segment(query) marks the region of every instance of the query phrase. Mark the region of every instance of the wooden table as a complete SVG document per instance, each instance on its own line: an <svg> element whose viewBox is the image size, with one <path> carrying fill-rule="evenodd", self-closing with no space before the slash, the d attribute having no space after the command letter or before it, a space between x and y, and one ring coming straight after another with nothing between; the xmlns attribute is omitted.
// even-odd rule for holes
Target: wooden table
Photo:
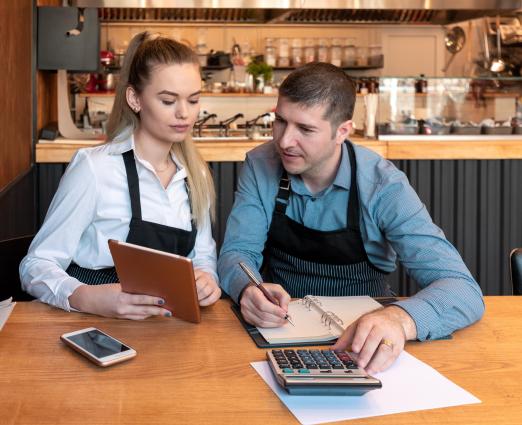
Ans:
<svg viewBox="0 0 522 425"><path fill-rule="evenodd" d="M0 335L0 424L7 424L211 424L289 424L297 421L251 367L250 362L264 359L266 352L255 347L229 309L229 302L223 300L203 311L203 321L199 326L174 319L157 318L139 322L102 318L84 314L64 312L39 303L18 303ZM407 344L407 351L434 367L447 377L482 400L480 404L399 414L354 421L350 424L459 424L521 424L522 417L522 297L486 297L486 314L482 321L455 334L452 340ZM134 347L139 354L134 360L105 369L96 367L61 343L59 337L62 333L89 326L96 326Z"/></svg>

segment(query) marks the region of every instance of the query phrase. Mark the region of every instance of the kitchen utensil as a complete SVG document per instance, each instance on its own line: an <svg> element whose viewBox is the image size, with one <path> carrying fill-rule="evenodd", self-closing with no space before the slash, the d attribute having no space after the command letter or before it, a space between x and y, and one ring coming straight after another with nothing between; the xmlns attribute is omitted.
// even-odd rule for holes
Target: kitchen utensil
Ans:
<svg viewBox="0 0 522 425"><path fill-rule="evenodd" d="M493 60L490 66L490 71L497 73L499 73L505 70L506 66L505 62L502 60L501 53L501 42L500 23L500 19L499 15L497 15L496 20L496 25L497 47L497 59Z"/></svg>
<svg viewBox="0 0 522 425"><path fill-rule="evenodd" d="M466 36L464 30L459 26L455 26L445 34L445 47L452 55L442 70L443 72L447 72L446 71L453 60L456 54L461 51L464 45L466 40Z"/></svg>

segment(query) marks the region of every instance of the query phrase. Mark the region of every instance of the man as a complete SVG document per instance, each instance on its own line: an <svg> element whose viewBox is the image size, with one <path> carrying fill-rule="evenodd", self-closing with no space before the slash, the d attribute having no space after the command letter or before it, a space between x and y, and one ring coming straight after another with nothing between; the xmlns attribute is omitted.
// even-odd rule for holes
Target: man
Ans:
<svg viewBox="0 0 522 425"><path fill-rule="evenodd" d="M346 140L352 128L352 117L356 95L352 80L339 68L325 63L312 63L299 68L287 77L280 88L272 141L249 152L241 172L234 206L227 223L227 229L218 264L218 270L224 290L237 302L246 321L257 326L274 327L284 325L289 298L307 295L356 295L386 296L392 293L385 281L386 274L394 270L397 257L422 289L414 296L365 315L347 328L333 348L340 349L351 348L358 356L358 363L371 374L386 369L402 351L406 340L427 340L443 337L480 319L484 310L481 291L457 252L434 223L404 174L388 161L368 149L353 145ZM278 300L279 306L270 303L258 288L249 284L249 280L238 265L242 261L261 277L257 270L262 270L266 288Z"/></svg>

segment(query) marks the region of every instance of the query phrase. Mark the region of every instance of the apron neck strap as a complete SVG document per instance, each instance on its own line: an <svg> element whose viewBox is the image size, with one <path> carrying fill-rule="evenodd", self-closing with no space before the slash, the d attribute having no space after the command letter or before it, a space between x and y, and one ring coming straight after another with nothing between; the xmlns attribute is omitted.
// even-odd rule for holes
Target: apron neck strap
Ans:
<svg viewBox="0 0 522 425"><path fill-rule="evenodd" d="M123 153L123 158L126 170L127 179L130 198L131 204L132 218L139 219L141 220L142 216L141 209L140 196L139 181L134 154L134 150L130 150Z"/></svg>
<svg viewBox="0 0 522 425"><path fill-rule="evenodd" d="M348 150L350 166L351 170L351 181L349 197L348 206L348 217L347 221L349 226L353 229L359 229L359 203L358 188L356 178L356 171L357 167L354 149L352 142L346 141L347 150Z"/></svg>

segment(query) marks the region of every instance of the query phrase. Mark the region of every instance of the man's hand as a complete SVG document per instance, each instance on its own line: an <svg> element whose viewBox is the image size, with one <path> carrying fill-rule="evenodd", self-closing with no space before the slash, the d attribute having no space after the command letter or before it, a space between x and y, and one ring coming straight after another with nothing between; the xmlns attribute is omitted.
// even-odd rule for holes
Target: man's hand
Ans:
<svg viewBox="0 0 522 425"><path fill-rule="evenodd" d="M278 284L263 283L264 288L274 297L278 300L279 306L275 305L269 301L257 287L251 285L246 287L243 292L240 302L241 312L245 320L252 325L260 327L276 327L283 326L286 322L285 316L288 310L288 304L291 298L287 292Z"/></svg>
<svg viewBox="0 0 522 425"><path fill-rule="evenodd" d="M221 290L218 285L218 284L212 275L200 269L194 269L198 298L200 306L208 306L216 302L220 298L221 294Z"/></svg>
<svg viewBox="0 0 522 425"><path fill-rule="evenodd" d="M356 360L359 367L363 368L370 374L383 371L391 365L403 350L406 341L416 339L416 329L414 321L408 313L398 306L390 306L361 316L358 320L347 327L343 334L331 349L338 350L345 350L348 346L357 356Z"/></svg>
<svg viewBox="0 0 522 425"><path fill-rule="evenodd" d="M172 316L171 312L161 307L164 303L163 299L157 297L146 295L139 295L122 292L120 284L114 283L115 284L92 285L80 285L69 297L69 302L71 307L80 311L99 315L107 317L138 320L142 320L151 316Z"/></svg>

